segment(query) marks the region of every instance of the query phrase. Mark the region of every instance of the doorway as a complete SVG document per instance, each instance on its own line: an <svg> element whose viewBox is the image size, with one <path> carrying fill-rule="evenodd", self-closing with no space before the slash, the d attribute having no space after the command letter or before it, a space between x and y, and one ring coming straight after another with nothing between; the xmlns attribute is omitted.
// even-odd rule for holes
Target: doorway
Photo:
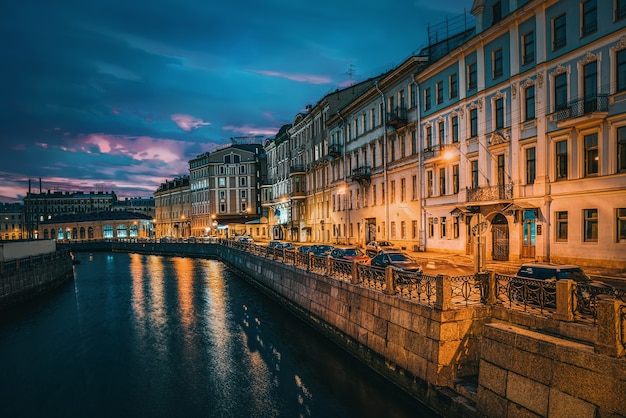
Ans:
<svg viewBox="0 0 626 418"><path fill-rule="evenodd" d="M493 260L502 261L508 261L509 257L509 230L507 218L502 214L498 212L492 221L492 256Z"/></svg>

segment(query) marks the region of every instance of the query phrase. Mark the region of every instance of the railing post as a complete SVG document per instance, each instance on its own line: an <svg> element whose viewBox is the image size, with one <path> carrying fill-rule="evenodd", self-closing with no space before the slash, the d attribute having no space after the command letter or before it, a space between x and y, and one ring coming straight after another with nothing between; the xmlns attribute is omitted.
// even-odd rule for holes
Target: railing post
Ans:
<svg viewBox="0 0 626 418"><path fill-rule="evenodd" d="M353 284L357 284L359 283L358 270L357 264L354 260L352 263L352 268L351 283Z"/></svg>
<svg viewBox="0 0 626 418"><path fill-rule="evenodd" d="M447 310L451 308L452 304L452 289L450 276L440 274L436 276L436 298L434 306L441 310Z"/></svg>
<svg viewBox="0 0 626 418"><path fill-rule="evenodd" d="M610 299L604 296L600 296L597 305L597 320L598 328L597 341L594 348L596 353L618 358L623 357L626 353L626 303L618 299Z"/></svg>
<svg viewBox="0 0 626 418"><path fill-rule="evenodd" d="M565 279L567 280L558 280L556 283L556 311L554 315L555 319L562 321L572 322L574 319L574 303L573 292L575 284L574 280Z"/></svg>
<svg viewBox="0 0 626 418"><path fill-rule="evenodd" d="M308 269L309 271L313 270L314 264L314 253L310 252L308 256Z"/></svg>
<svg viewBox="0 0 626 418"><path fill-rule="evenodd" d="M327 256L326 271L326 275L329 276L330 276L331 272L331 255Z"/></svg>
<svg viewBox="0 0 626 418"><path fill-rule="evenodd" d="M485 303L488 305L495 305L497 302L497 282L496 275L495 271L485 271L481 277L481 285L486 292L485 297L486 298Z"/></svg>
<svg viewBox="0 0 626 418"><path fill-rule="evenodd" d="M394 268L391 266L387 266L385 269L385 288L384 293L389 294L395 294L394 276L393 273Z"/></svg>

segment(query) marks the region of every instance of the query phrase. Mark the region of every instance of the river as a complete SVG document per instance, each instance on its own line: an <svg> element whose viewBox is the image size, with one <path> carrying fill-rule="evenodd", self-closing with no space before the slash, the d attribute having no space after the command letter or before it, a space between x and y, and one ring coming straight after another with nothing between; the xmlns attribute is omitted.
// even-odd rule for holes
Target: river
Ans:
<svg viewBox="0 0 626 418"><path fill-rule="evenodd" d="M194 258L152 256L120 253L78 253L75 279L52 292L0 313L0 417L415 417L432 417L436 415L321 335L232 272L219 261Z"/></svg>

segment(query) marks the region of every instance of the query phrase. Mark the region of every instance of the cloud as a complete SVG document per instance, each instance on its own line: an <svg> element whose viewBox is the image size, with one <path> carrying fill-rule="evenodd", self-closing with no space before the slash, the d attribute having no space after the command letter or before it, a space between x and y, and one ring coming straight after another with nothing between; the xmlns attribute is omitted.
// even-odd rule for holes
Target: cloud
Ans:
<svg viewBox="0 0 626 418"><path fill-rule="evenodd" d="M176 123L178 127L187 132L197 129L203 126L208 126L212 124L210 122L206 122L201 119L196 118L192 116L183 114L175 114L171 116L171 120L172 120Z"/></svg>
<svg viewBox="0 0 626 418"><path fill-rule="evenodd" d="M310 74L296 74L282 73L277 71L259 70L254 73L270 77L275 77L287 79L293 81L317 85L322 84L327 84L332 82L332 78L329 77Z"/></svg>
<svg viewBox="0 0 626 418"><path fill-rule="evenodd" d="M239 126L228 125L221 128L226 131L230 131L241 134L246 135L254 135L271 136L275 136L278 130L277 128L271 127L253 127L249 125L245 125Z"/></svg>

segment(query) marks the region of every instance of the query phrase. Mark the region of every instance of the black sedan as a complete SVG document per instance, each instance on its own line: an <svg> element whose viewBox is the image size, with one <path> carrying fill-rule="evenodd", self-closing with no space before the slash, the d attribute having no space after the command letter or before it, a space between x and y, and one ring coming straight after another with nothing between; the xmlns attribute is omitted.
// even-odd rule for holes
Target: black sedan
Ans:
<svg viewBox="0 0 626 418"><path fill-rule="evenodd" d="M393 266L395 268L403 271L416 272L422 273L422 266L407 254L401 251L383 250L371 259L371 265L381 267Z"/></svg>

